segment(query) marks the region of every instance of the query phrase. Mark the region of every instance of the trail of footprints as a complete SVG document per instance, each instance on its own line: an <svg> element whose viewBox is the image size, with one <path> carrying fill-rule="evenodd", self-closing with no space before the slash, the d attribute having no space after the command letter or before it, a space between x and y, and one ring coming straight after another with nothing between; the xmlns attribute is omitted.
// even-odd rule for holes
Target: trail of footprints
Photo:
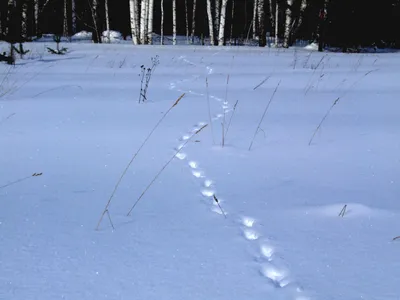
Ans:
<svg viewBox="0 0 400 300"><path fill-rule="evenodd" d="M267 279L270 284L276 288L281 289L288 289L294 300L309 300L309 297L305 296L302 288L291 279L289 271L286 267L284 262L267 238L262 237L256 229L258 222L254 218L245 216L237 216L230 219L236 219L244 238L250 242L256 244L257 249L254 255L254 259L259 266L259 274ZM187 163L192 175L200 181L202 186L200 190L201 194L211 204L211 211L218 214L223 213L214 199L215 191L215 183L205 175L205 171L201 169L197 161L188 159L188 155L183 150L186 141L198 130L207 123L201 121L179 139L180 143L175 149L175 151L180 150L176 155L177 158ZM222 103L222 109L227 113L230 111L229 104L216 96L210 95L210 98ZM183 80L178 82L170 84L170 89L175 89L181 92L192 93L191 91L178 90L177 85L190 80ZM222 118L223 114L215 114L212 120L216 121ZM207 65L207 73L212 75L213 69ZM224 200L218 197L219 204L224 207ZM196 65L184 58L182 59L191 65ZM229 212L224 209L224 213L229 217Z"/></svg>

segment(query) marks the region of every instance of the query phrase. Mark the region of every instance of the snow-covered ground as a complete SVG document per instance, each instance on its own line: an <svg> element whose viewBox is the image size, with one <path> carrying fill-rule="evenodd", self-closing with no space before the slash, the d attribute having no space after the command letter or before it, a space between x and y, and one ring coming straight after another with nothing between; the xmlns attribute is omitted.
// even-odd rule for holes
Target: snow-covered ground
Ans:
<svg viewBox="0 0 400 300"><path fill-rule="evenodd" d="M400 299L400 239L392 241L400 232L400 115L399 54L345 54L261 48L223 48L195 46L155 46L64 44L70 52L63 56L49 55L45 49L50 43L26 44L32 51L14 67L0 65L0 271L0 299L95 299L274 299L347 299ZM184 92L184 98L169 113L136 157L113 198L109 209L115 231L106 215L97 231L96 225L122 172L156 123ZM148 102L139 104L141 66L151 67L151 58L158 55L160 62L152 77L148 92ZM153 179L180 148L179 153L160 174L128 217L127 212ZM274 95L250 151L249 147L259 122L276 88ZM225 128L231 122L222 148L222 125L225 117ZM205 123L209 125L187 142ZM310 140L324 116L324 120L309 145ZM337 216L346 204L344 217ZM212 196L217 198L226 218Z"/></svg>

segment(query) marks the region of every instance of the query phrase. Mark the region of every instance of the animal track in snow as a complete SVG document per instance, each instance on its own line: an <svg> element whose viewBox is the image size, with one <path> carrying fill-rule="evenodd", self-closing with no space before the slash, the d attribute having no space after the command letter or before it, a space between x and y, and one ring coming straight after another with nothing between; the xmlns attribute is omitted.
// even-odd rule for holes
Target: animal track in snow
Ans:
<svg viewBox="0 0 400 300"><path fill-rule="evenodd" d="M260 250L261 254L269 260L267 261L271 261L272 259L273 253L274 255L274 250L273 248L269 246L264 244L265 245L261 245Z"/></svg>
<svg viewBox="0 0 400 300"><path fill-rule="evenodd" d="M242 220L242 224L247 227L253 227L254 223L255 223L255 220L253 218L249 217L243 217Z"/></svg>
<svg viewBox="0 0 400 300"><path fill-rule="evenodd" d="M180 140L183 141L185 141L191 138L190 137L189 135L185 135L183 136L182 136Z"/></svg>
<svg viewBox="0 0 400 300"><path fill-rule="evenodd" d="M180 152L176 154L176 157L181 160L185 159L187 155L184 153Z"/></svg>
<svg viewBox="0 0 400 300"><path fill-rule="evenodd" d="M244 235L246 239L251 240L257 240L259 238L259 234L255 231L251 229L245 229L243 232Z"/></svg>
<svg viewBox="0 0 400 300"><path fill-rule="evenodd" d="M202 171L194 170L192 172L193 176L195 176L197 178L203 178L204 176L204 175Z"/></svg>
<svg viewBox="0 0 400 300"><path fill-rule="evenodd" d="M279 287L284 287L289 284L289 282L286 278L287 276L286 272L275 267L271 265L263 265L261 271L262 275L266 277L272 281L273 283Z"/></svg>
<svg viewBox="0 0 400 300"><path fill-rule="evenodd" d="M189 166L193 169L197 169L198 167L198 163L194 161L190 161L189 164Z"/></svg>
<svg viewBox="0 0 400 300"><path fill-rule="evenodd" d="M214 195L214 191L213 190L205 189L201 191L202 195L206 197L212 197Z"/></svg>
<svg viewBox="0 0 400 300"><path fill-rule="evenodd" d="M207 188L212 186L213 182L212 180L206 179L204 182L204 186L207 187Z"/></svg>

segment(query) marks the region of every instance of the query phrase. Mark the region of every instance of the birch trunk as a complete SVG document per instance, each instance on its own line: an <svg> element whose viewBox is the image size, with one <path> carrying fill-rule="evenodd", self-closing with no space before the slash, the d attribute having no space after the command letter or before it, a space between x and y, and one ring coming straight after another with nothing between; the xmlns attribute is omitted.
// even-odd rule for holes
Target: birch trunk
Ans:
<svg viewBox="0 0 400 300"><path fill-rule="evenodd" d="M213 19L211 7L211 0L207 0L207 12L209 28L210 42L210 43L213 47L214 43L214 34Z"/></svg>
<svg viewBox="0 0 400 300"><path fill-rule="evenodd" d="M318 51L321 52L323 51L324 45L324 37L325 27L325 23L327 16L328 11L327 10L329 0L324 0L323 8L321 9L320 14L320 20L318 28Z"/></svg>
<svg viewBox="0 0 400 300"><path fill-rule="evenodd" d="M109 11L108 1L109 0L105 0L104 4L105 6L105 14L106 22L107 38L107 42L109 43L111 42L110 29Z"/></svg>
<svg viewBox="0 0 400 300"><path fill-rule="evenodd" d="M145 22L146 24L146 0L142 0L141 3L141 8L140 25L140 43L145 44L146 27Z"/></svg>
<svg viewBox="0 0 400 300"><path fill-rule="evenodd" d="M28 27L27 29L28 23L27 24L28 10L28 5L27 0L24 0L22 4L21 23L21 35L22 41L26 41L28 32Z"/></svg>
<svg viewBox="0 0 400 300"><path fill-rule="evenodd" d="M195 28L196 23L195 19L196 15L196 0L193 0L193 4L192 19L191 37L192 44L194 44Z"/></svg>
<svg viewBox="0 0 400 300"><path fill-rule="evenodd" d="M305 11L307 7L307 0L301 0L300 12L299 13L298 21L295 28L291 31L291 37L290 39L291 41L296 38L298 32L302 24L304 16Z"/></svg>
<svg viewBox="0 0 400 300"><path fill-rule="evenodd" d="M153 30L153 25L154 7L154 0L149 0L149 4L148 21L148 44L152 44Z"/></svg>
<svg viewBox="0 0 400 300"><path fill-rule="evenodd" d="M285 28L283 46L284 48L288 48L289 46L290 40L290 36L292 20L292 10L293 0L287 0L286 16L285 23Z"/></svg>
<svg viewBox="0 0 400 300"><path fill-rule="evenodd" d="M98 0L93 0L92 5L92 15L94 28L93 37L92 37L94 42L97 43L101 43L101 37L99 33L99 29L98 14Z"/></svg>
<svg viewBox="0 0 400 300"><path fill-rule="evenodd" d="M275 10L275 47L278 47L279 37L278 38L279 30L279 6L278 1L276 1Z"/></svg>
<svg viewBox="0 0 400 300"><path fill-rule="evenodd" d="M163 45L164 45L164 0L161 0L161 33L160 44Z"/></svg>
<svg viewBox="0 0 400 300"><path fill-rule="evenodd" d="M187 0L185 0L185 21L186 25L185 23L186 29L186 36L187 44L189 44L189 26L188 13L188 9Z"/></svg>
<svg viewBox="0 0 400 300"><path fill-rule="evenodd" d="M149 28L149 1L151 0L146 0L146 4L145 21L145 35L144 39L143 44L148 44L148 40Z"/></svg>
<svg viewBox="0 0 400 300"><path fill-rule="evenodd" d="M276 10L276 6L274 4L273 6L274 0L269 0L269 6L270 16L269 14L270 18L271 28L274 28L275 26L275 14L274 7Z"/></svg>
<svg viewBox="0 0 400 300"><path fill-rule="evenodd" d="M235 0L232 0L232 5L231 16L231 20L230 37L230 45L232 45L233 37L233 28L234 20L235 4Z"/></svg>
<svg viewBox="0 0 400 300"><path fill-rule="evenodd" d="M76 14L76 9L75 0L71 0L71 17L71 24L72 34L75 34L77 30L76 19L77 21Z"/></svg>
<svg viewBox="0 0 400 300"><path fill-rule="evenodd" d="M68 36L68 17L67 4L67 0L64 0L63 11L64 15L63 16L63 36L66 37Z"/></svg>
<svg viewBox="0 0 400 300"><path fill-rule="evenodd" d="M253 15L252 24L253 40L255 40L257 35L256 25L257 23L257 14L258 4L258 0L254 0Z"/></svg>
<svg viewBox="0 0 400 300"><path fill-rule="evenodd" d="M224 45L225 35L225 31L226 15L226 11L228 0L222 0L221 12L220 17L220 22L219 31L218 44L219 46L223 46Z"/></svg>
<svg viewBox="0 0 400 300"><path fill-rule="evenodd" d="M219 33L220 19L220 0L214 0L215 2L215 4L214 9L215 7L214 13L215 17L214 18L215 21L214 26L214 37L217 38Z"/></svg>
<svg viewBox="0 0 400 300"><path fill-rule="evenodd" d="M137 17L137 10L136 1L138 0L131 0L129 1L130 7L130 17L131 33L132 41L134 45L137 45L138 43L138 38Z"/></svg>
<svg viewBox="0 0 400 300"><path fill-rule="evenodd" d="M261 47L265 47L266 45L266 39L265 20L265 1L263 0L258 0L258 7L259 27L259 46Z"/></svg>
<svg viewBox="0 0 400 300"><path fill-rule="evenodd" d="M34 15L35 31L35 35L38 36L39 32L39 0L35 0L34 3Z"/></svg>
<svg viewBox="0 0 400 300"><path fill-rule="evenodd" d="M173 0L172 4L173 14L173 45L176 45L177 43L177 27L176 20L177 22L176 9L176 0Z"/></svg>

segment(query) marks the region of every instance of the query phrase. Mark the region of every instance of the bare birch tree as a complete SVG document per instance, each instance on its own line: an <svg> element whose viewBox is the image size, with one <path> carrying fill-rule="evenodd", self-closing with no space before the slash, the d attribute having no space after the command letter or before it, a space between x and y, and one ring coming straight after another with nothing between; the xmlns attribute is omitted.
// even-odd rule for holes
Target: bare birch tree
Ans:
<svg viewBox="0 0 400 300"><path fill-rule="evenodd" d="M77 22L76 11L76 7L75 0L71 0L71 24L72 34L75 34L77 30Z"/></svg>
<svg viewBox="0 0 400 300"><path fill-rule="evenodd" d="M164 45L164 0L161 0L161 31L160 44L163 45Z"/></svg>
<svg viewBox="0 0 400 300"><path fill-rule="evenodd" d="M253 8L253 12L252 27L253 36L253 40L256 39L257 33L256 25L257 23L257 16L258 4L258 0L254 0Z"/></svg>
<svg viewBox="0 0 400 300"><path fill-rule="evenodd" d="M106 24L107 38L107 42L110 43L111 41L110 25L109 12L108 0L106 0L104 1L105 9L105 14Z"/></svg>
<svg viewBox="0 0 400 300"><path fill-rule="evenodd" d="M172 0L172 4L173 22L173 45L176 45L177 43L177 19L176 4L176 0Z"/></svg>
<svg viewBox="0 0 400 300"><path fill-rule="evenodd" d="M284 36L283 47L288 49L290 41L290 36L292 21L292 10L293 0L287 0L287 4L285 16L285 27Z"/></svg>
<svg viewBox="0 0 400 300"><path fill-rule="evenodd" d="M233 29L234 21L235 5L235 0L232 0L232 5L231 16L231 20L230 37L230 43L232 46L233 34Z"/></svg>
<svg viewBox="0 0 400 300"><path fill-rule="evenodd" d="M148 44L152 44L153 32L153 25L154 7L154 0L149 0L149 4L148 21Z"/></svg>
<svg viewBox="0 0 400 300"><path fill-rule="evenodd" d="M194 0L193 0L193 4L192 19L191 37L192 44L193 43L194 43L195 30L196 22L196 2L198 1Z"/></svg>
<svg viewBox="0 0 400 300"><path fill-rule="evenodd" d="M209 27L210 43L212 45L214 45L214 31L213 20L211 4L211 0L207 0L207 9L208 23Z"/></svg>
<svg viewBox="0 0 400 300"><path fill-rule="evenodd" d="M91 11L92 13L93 24L94 30L92 38L95 43L101 43L101 36L99 32L99 26L98 7L98 0L93 0L92 3Z"/></svg>
<svg viewBox="0 0 400 300"><path fill-rule="evenodd" d="M27 0L23 0L22 6L21 21L21 37L24 42L27 38L28 32L28 5Z"/></svg>
<svg viewBox="0 0 400 300"><path fill-rule="evenodd" d="M223 46L224 45L225 35L225 30L226 16L226 12L228 0L222 0L221 10L220 17L220 24L219 29L218 44L219 46Z"/></svg>
<svg viewBox="0 0 400 300"><path fill-rule="evenodd" d="M261 47L265 47L266 45L266 39L265 20L265 1L263 0L258 0L258 7L259 27L259 46Z"/></svg>
<svg viewBox="0 0 400 300"><path fill-rule="evenodd" d="M186 41L188 45L189 43L189 26L188 13L188 9L187 0L185 0L185 18L186 34Z"/></svg>
<svg viewBox="0 0 400 300"><path fill-rule="evenodd" d="M64 37L68 37L69 36L68 29L68 15L67 4L67 0L64 0L63 7L63 35Z"/></svg>
<svg viewBox="0 0 400 300"><path fill-rule="evenodd" d="M275 10L275 47L278 47L279 37L279 5L278 1L276 1Z"/></svg>
<svg viewBox="0 0 400 300"><path fill-rule="evenodd" d="M214 0L214 21L215 19L214 26L214 38L217 38L219 34L220 18L220 1L222 0Z"/></svg>
<svg viewBox="0 0 400 300"><path fill-rule="evenodd" d="M140 25L140 43L145 44L146 26L146 4L147 0L142 0L141 3L141 8Z"/></svg>
<svg viewBox="0 0 400 300"><path fill-rule="evenodd" d="M34 0L34 4L33 6L34 12L33 12L35 28L35 35L38 36L39 32L39 0Z"/></svg>
<svg viewBox="0 0 400 300"><path fill-rule="evenodd" d="M137 2L137 0L131 0L129 1L130 7L130 17L131 33L132 41L134 45L135 45L139 44L138 37L138 29L137 24L138 12L137 10L138 8L136 4Z"/></svg>

